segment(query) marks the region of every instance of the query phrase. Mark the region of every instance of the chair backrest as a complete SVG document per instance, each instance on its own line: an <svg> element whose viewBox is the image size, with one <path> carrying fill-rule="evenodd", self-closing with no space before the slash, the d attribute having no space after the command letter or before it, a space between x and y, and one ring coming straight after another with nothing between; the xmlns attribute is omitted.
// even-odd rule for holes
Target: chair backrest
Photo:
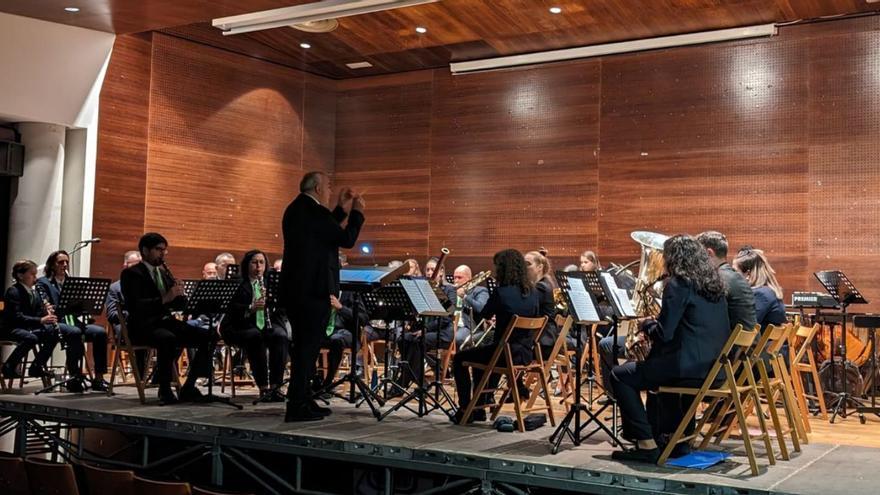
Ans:
<svg viewBox="0 0 880 495"><path fill-rule="evenodd" d="M765 329L765 332L767 342L766 353L776 356L779 353L783 345L787 342L790 335L794 328L793 324L785 324L778 326L771 324Z"/></svg>
<svg viewBox="0 0 880 495"><path fill-rule="evenodd" d="M72 465L67 463L56 463L42 459L29 457L24 461L30 488L32 493L44 495L78 495L79 493L74 470Z"/></svg>
<svg viewBox="0 0 880 495"><path fill-rule="evenodd" d="M136 495L191 495L191 489L189 483L183 482L167 482L151 480L135 476L134 479L134 489L133 493Z"/></svg>
<svg viewBox="0 0 880 495"><path fill-rule="evenodd" d="M20 457L7 453L0 453L0 493L7 495L29 495L31 492L26 471L24 466L24 462Z"/></svg>
<svg viewBox="0 0 880 495"><path fill-rule="evenodd" d="M489 363L490 366L495 366L502 352L506 350L509 352L509 340L514 331L521 330L533 332L537 334L532 338L537 339L546 323L548 318L546 316L538 317L525 317L514 315L504 332L500 335L500 339ZM540 358L540 352L537 352L538 357Z"/></svg>
<svg viewBox="0 0 880 495"><path fill-rule="evenodd" d="M797 325L794 335L798 338L793 338L792 349L794 357L790 363L801 363L806 352L810 347L820 327L819 323L815 323L812 327L808 327Z"/></svg>
<svg viewBox="0 0 880 495"><path fill-rule="evenodd" d="M134 472L126 470L112 470L100 468L89 464L80 464L86 480L86 489L88 494L98 495L131 493L133 489Z"/></svg>

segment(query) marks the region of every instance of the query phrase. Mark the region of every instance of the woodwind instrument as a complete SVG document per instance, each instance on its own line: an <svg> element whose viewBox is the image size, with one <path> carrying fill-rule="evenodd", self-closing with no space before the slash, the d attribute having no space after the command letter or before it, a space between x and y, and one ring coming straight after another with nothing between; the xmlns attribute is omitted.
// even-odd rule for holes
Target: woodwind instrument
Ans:
<svg viewBox="0 0 880 495"><path fill-rule="evenodd" d="M169 288L175 285L177 285L177 280L176 280L167 264L163 260L162 265L162 267L168 276L171 280L171 285L170 283Z"/></svg>
<svg viewBox="0 0 880 495"><path fill-rule="evenodd" d="M38 284L34 286L34 289L41 300L43 304L45 310L48 316L54 316L55 314L54 308L48 298L48 296L43 288ZM60 334L60 327L57 321L51 326L58 336Z"/></svg>
<svg viewBox="0 0 880 495"><path fill-rule="evenodd" d="M447 247L441 247L441 255L437 262L433 273L429 280L433 285L437 285L437 279L441 270L443 267L444 262L450 251Z"/></svg>
<svg viewBox="0 0 880 495"><path fill-rule="evenodd" d="M263 276L259 276L257 280L261 295L261 299L265 302L268 302L266 287ZM270 309L267 303L264 307L264 311L267 328L270 326L269 322L271 321L270 314ZM257 300L255 294L254 298L255 302Z"/></svg>

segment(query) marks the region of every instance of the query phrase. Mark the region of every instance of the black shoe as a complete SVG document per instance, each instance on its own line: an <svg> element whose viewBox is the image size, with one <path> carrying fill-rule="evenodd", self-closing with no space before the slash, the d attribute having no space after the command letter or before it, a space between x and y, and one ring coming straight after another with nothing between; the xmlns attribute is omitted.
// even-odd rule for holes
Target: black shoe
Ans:
<svg viewBox="0 0 880 495"><path fill-rule="evenodd" d="M692 449L689 443L679 443L671 450L670 458L677 458L682 457L691 453Z"/></svg>
<svg viewBox="0 0 880 495"><path fill-rule="evenodd" d="M185 386L180 389L179 396L179 402L198 402L205 397L199 389L194 386Z"/></svg>
<svg viewBox="0 0 880 495"><path fill-rule="evenodd" d="M179 401L170 388L164 389L160 388L158 395L160 405L170 405L177 404Z"/></svg>
<svg viewBox="0 0 880 495"><path fill-rule="evenodd" d="M83 393L84 389L83 382L81 377L76 377L67 383L65 386L68 392L77 393Z"/></svg>
<svg viewBox="0 0 880 495"><path fill-rule="evenodd" d="M47 375L45 371L42 367L31 365L28 371L28 376L34 378L41 378Z"/></svg>
<svg viewBox="0 0 880 495"><path fill-rule="evenodd" d="M658 448L648 449L636 449L617 451L612 452L612 459L622 461L639 462L656 464L659 458L661 453Z"/></svg>
<svg viewBox="0 0 880 495"><path fill-rule="evenodd" d="M291 407L288 403L284 421L287 422L302 422L324 420L324 415L314 411L307 405L300 405Z"/></svg>
<svg viewBox="0 0 880 495"><path fill-rule="evenodd" d="M19 379L24 377L18 372L17 367L13 367L8 365L9 364L4 364L0 370L0 374L3 378L10 379Z"/></svg>
<svg viewBox="0 0 880 495"><path fill-rule="evenodd" d="M327 407L323 407L319 405L316 402L312 401L309 404L310 410L325 417L332 414L332 410Z"/></svg>
<svg viewBox="0 0 880 495"><path fill-rule="evenodd" d="M108 388L109 383L102 378L98 378L93 380L91 384L91 390L101 392L106 392Z"/></svg>
<svg viewBox="0 0 880 495"><path fill-rule="evenodd" d="M477 421L486 421L487 417L486 415L486 411L482 409L474 409L471 414L471 415L466 424L471 424ZM460 408L451 419L451 421L456 424L461 424L461 421L464 415L464 408Z"/></svg>

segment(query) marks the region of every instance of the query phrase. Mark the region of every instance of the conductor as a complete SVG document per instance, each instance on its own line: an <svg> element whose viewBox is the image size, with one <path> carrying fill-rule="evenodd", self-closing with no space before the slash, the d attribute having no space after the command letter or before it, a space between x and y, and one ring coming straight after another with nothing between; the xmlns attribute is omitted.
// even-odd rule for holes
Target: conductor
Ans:
<svg viewBox="0 0 880 495"><path fill-rule="evenodd" d="M354 247L364 220L364 202L360 195L347 188L340 190L335 208L330 211L331 180L325 173L315 171L305 174L300 183L300 193L285 210L282 223L284 240L283 265L286 269L281 272L282 298L293 327L292 346L292 373L285 422L320 420L331 413L330 409L318 406L310 395L309 382L331 314L330 295L340 295L338 249Z"/></svg>

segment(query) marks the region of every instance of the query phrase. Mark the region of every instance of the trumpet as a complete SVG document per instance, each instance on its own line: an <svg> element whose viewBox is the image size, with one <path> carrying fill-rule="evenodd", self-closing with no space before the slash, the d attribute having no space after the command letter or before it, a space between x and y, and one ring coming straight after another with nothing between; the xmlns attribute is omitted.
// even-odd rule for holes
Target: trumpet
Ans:
<svg viewBox="0 0 880 495"><path fill-rule="evenodd" d="M492 272L488 270L480 272L469 280L459 285L455 286L456 290L463 289L465 293L469 292L475 287L481 284L485 281L492 276Z"/></svg>

